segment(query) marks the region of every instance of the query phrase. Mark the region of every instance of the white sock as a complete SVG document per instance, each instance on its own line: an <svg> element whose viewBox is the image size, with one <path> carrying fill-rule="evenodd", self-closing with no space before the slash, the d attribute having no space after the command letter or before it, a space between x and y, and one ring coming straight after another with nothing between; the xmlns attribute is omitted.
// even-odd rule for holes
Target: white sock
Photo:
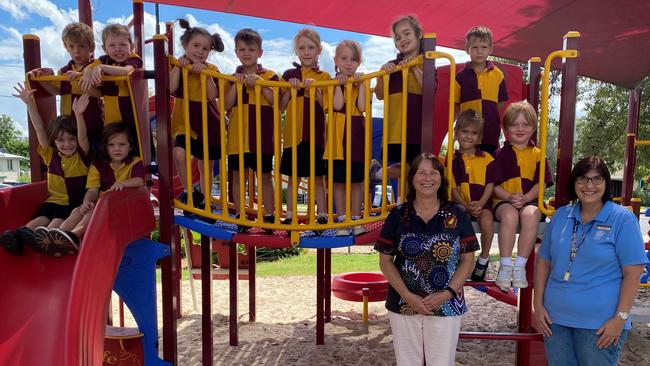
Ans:
<svg viewBox="0 0 650 366"><path fill-rule="evenodd" d="M515 261L515 266L520 267L525 267L527 263L528 258L519 257L521 256L516 256Z"/></svg>
<svg viewBox="0 0 650 366"><path fill-rule="evenodd" d="M501 257L500 262L501 265L504 266L512 266L512 258L510 257Z"/></svg>
<svg viewBox="0 0 650 366"><path fill-rule="evenodd" d="M361 216L352 216L352 220L357 220L361 219Z"/></svg>
<svg viewBox="0 0 650 366"><path fill-rule="evenodd" d="M489 261L489 257L487 258L483 258L479 256L478 261L478 262L480 265L484 265L488 263Z"/></svg>
<svg viewBox="0 0 650 366"><path fill-rule="evenodd" d="M286 217L287 219L291 219L292 217L292 211L287 210L286 213Z"/></svg>
<svg viewBox="0 0 650 366"><path fill-rule="evenodd" d="M338 222L342 222L345 221L346 215L341 215L334 221Z"/></svg>

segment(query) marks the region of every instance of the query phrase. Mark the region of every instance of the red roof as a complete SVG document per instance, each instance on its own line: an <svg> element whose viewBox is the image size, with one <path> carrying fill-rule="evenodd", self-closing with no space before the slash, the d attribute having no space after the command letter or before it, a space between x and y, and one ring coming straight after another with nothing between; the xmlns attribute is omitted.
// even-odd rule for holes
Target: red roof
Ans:
<svg viewBox="0 0 650 366"><path fill-rule="evenodd" d="M569 31L580 31L580 58L577 71L582 75L628 88L636 87L650 71L650 1L642 0L473 0L436 1L416 0L387 1L383 0L332 0L313 3L303 0L146 0L149 2L204 9L339 29L375 35L390 36L390 24L399 14L416 14L421 22L425 31L437 33L439 45L463 49L465 32L471 27L480 24L490 27L494 35L494 55L524 62L535 55L544 58L552 51L562 49L562 37Z"/></svg>

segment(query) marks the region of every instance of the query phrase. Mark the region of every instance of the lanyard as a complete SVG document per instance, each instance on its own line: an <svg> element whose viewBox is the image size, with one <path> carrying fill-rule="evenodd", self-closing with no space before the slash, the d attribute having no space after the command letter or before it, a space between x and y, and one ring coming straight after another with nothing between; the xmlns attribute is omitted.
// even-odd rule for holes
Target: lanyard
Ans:
<svg viewBox="0 0 650 366"><path fill-rule="evenodd" d="M574 222L570 250L569 257L569 261L568 268L564 274L563 281L569 281L572 267L573 263L574 262L578 252L585 240L591 226L590 224L588 229L584 230L580 238L578 240L577 236L578 226L579 226L578 222L574 217Z"/></svg>

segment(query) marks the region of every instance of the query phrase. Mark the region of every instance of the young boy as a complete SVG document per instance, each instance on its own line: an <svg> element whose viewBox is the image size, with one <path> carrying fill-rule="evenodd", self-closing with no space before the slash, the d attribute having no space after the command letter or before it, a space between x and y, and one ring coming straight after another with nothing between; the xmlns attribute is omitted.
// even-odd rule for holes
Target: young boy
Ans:
<svg viewBox="0 0 650 366"><path fill-rule="evenodd" d="M482 141L479 147L483 152L487 152L493 156L499 146L500 126L499 109L508 98L504 73L492 62L487 60L492 50L492 33L487 27L477 26L470 29L466 35L466 51L470 58L464 69L457 73L456 78L457 86L455 100L460 112L469 109L473 109L482 114L484 122L482 137Z"/></svg>
<svg viewBox="0 0 650 366"><path fill-rule="evenodd" d="M459 143L459 149L454 155L452 165L452 175L450 182L452 189L452 200L462 205L473 220L479 222L481 233L481 252L471 276L472 281L484 281L488 266L490 249L494 234L493 229L492 196L494 184L500 177L499 170L492 156L480 150L479 146L481 142L483 127L483 119L479 113L471 108L462 112L458 117L454 131L455 137Z"/></svg>
<svg viewBox="0 0 650 366"><path fill-rule="evenodd" d="M273 71L265 69L257 61L263 55L261 35L254 30L246 28L239 31L235 37L235 52L241 63L237 68L234 75L244 86L241 105L237 99L237 85L233 83L229 88L225 96L225 106L229 113L229 121L227 145L228 161L228 167L233 172L233 199L236 212L239 218L241 208L239 198L240 191L239 162L240 137L243 142L242 149L244 153L242 169L250 168L257 172L257 151L261 150L262 191L264 215L264 222L274 223L274 190L271 172L272 168L274 146L273 141L274 131L272 106L273 102L273 94L271 88L265 87L261 89L260 107L261 117L261 146L257 147L255 83L258 80L266 80L279 81L278 75ZM237 231L242 232L247 229L240 225Z"/></svg>
<svg viewBox="0 0 650 366"><path fill-rule="evenodd" d="M495 284L503 289L511 287L524 288L528 286L525 269L528 256L533 249L537 235L537 225L543 217L537 206L539 174L541 155L541 150L532 143L531 136L535 133L537 124L537 115L533 107L526 101L510 104L504 114L504 128L507 140L503 148L498 151L495 161L501 173L501 179L494 189L495 199L494 206L495 217L500 223L498 237L500 256L500 266ZM518 244L518 250L513 269L511 256L513 251L517 226L521 226ZM545 182L547 188L553 184L548 161L543 161L546 166Z"/></svg>
<svg viewBox="0 0 650 366"><path fill-rule="evenodd" d="M102 82L102 75L113 75L117 76L129 74L132 70L143 67L142 59L137 54L133 53L133 46L129 30L126 26L118 24L107 24L102 33L102 48L106 54L100 57L84 70L80 83L82 90L86 91L98 86L104 101L104 125L119 122L125 122L131 129L136 137L135 115L131 104L129 90L127 82L123 81L116 82L112 81Z"/></svg>
<svg viewBox="0 0 650 366"><path fill-rule="evenodd" d="M79 22L74 22L67 25L62 32L62 41L71 58L67 64L58 70L58 75L67 75L69 80L56 82L30 81L30 87L37 89L41 88L52 95L60 95L60 115L68 115L73 116L72 105L83 93L79 84L79 77L88 65L93 63L93 54L95 47L93 31L87 24ZM88 138L92 149L98 146L103 126L102 117L102 100L96 97L100 96L98 92L92 93L88 105L83 115L86 122ZM44 68L32 70L28 74L28 78L54 74L51 69Z"/></svg>

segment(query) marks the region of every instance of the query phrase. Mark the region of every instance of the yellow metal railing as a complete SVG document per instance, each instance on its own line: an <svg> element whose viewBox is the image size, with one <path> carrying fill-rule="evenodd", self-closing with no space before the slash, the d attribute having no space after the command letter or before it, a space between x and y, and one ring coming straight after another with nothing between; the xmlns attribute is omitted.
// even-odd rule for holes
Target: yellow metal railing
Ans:
<svg viewBox="0 0 650 366"><path fill-rule="evenodd" d="M547 140L548 118L549 107L548 102L549 98L550 82L551 62L557 58L578 58L578 50L559 50L551 53L546 59L544 65L544 70L542 73L541 100L540 125L540 145L541 155L539 169L538 207L543 214L550 217L554 214L555 208L544 201L546 160Z"/></svg>
<svg viewBox="0 0 650 366"><path fill-rule="evenodd" d="M239 202L240 211L256 213L256 221L249 220L244 214L237 218L228 215L230 207L227 198L226 110L224 100L226 82L235 83L238 105L242 105L244 88L236 77L205 69L201 73L202 129L207 132L206 77L215 78L219 93L218 107L220 118L220 137L221 153L220 168L221 198L215 198L207 194L204 208L195 208L190 194L186 205L175 199L175 207L206 217L234 224L270 229L297 231L339 228L361 225L384 220L392 205L387 204L387 173L382 176L382 194L381 207L372 209L368 173L364 178L362 185L364 208L361 219L352 221L350 213L351 179L351 150L352 145L351 126L352 115L356 101L352 100L353 81L351 77L345 84L346 96L346 139L344 143L346 154L345 210L347 214L342 222L334 222L332 164L328 165L327 184L327 225L316 224L315 201L315 179L323 179L315 176L315 143L310 144L310 167L308 189L308 214L301 218L298 214L298 204L297 149L291 149L292 159L291 175L292 207L286 208L294 213L291 224L280 224L282 217L282 178L278 168L272 170L275 187L275 223L263 223L261 208L264 204L261 169L256 171L257 189L256 195L257 209L253 207L252 196L247 207L246 200L243 133L239 133L239 197L232 197ZM292 117L292 121L297 121L297 90L289 82L279 81L257 80L254 89L257 149L256 156L257 166L261 167L261 107L262 87L272 88L273 96L274 153L277 168L281 153L281 115L279 105L280 89L289 89L291 97L286 113ZM364 139L364 171L368 172L371 158L372 98L371 80L380 77L384 79L384 95L388 96L389 72L378 71L360 76L358 82L365 92ZM406 167L406 125L408 74L410 67L422 64L422 57L407 64L398 66L391 72L403 72L401 141L402 149L399 196L405 197ZM315 117L316 89L325 90L327 96L323 102L324 108L330 115L333 108L333 92L339 80L314 81L305 92L309 94L309 120L310 134L310 141L315 141ZM450 138L453 138L453 106L455 63L451 55L439 52L428 52L426 57L445 58L451 62L450 85L450 112L449 122ZM388 120L384 117L384 132L382 140L382 171L387 172ZM185 104L186 147L190 145L189 105ZM191 164L190 149L186 148L187 187L191 187ZM202 184L204 193L211 192L212 180L210 174L205 174ZM187 67L182 70L184 95L188 95L188 74L191 70ZM288 132L293 142L297 147L297 123L292 123ZM327 136L331 137L333 133L333 121L330 116L326 121ZM204 156L208 156L208 133L202 133ZM214 213L209 209L212 202L220 203L221 211ZM245 124L242 108L238 108L238 123ZM180 66L178 60L170 56L170 65ZM204 158L203 165L204 171L209 171L209 161ZM384 103L384 115L388 117L389 103ZM331 142L328 146L329 157L334 156ZM189 99L184 97L184 103L189 103ZM298 88L305 88L302 83ZM453 147L452 139L449 146Z"/></svg>

